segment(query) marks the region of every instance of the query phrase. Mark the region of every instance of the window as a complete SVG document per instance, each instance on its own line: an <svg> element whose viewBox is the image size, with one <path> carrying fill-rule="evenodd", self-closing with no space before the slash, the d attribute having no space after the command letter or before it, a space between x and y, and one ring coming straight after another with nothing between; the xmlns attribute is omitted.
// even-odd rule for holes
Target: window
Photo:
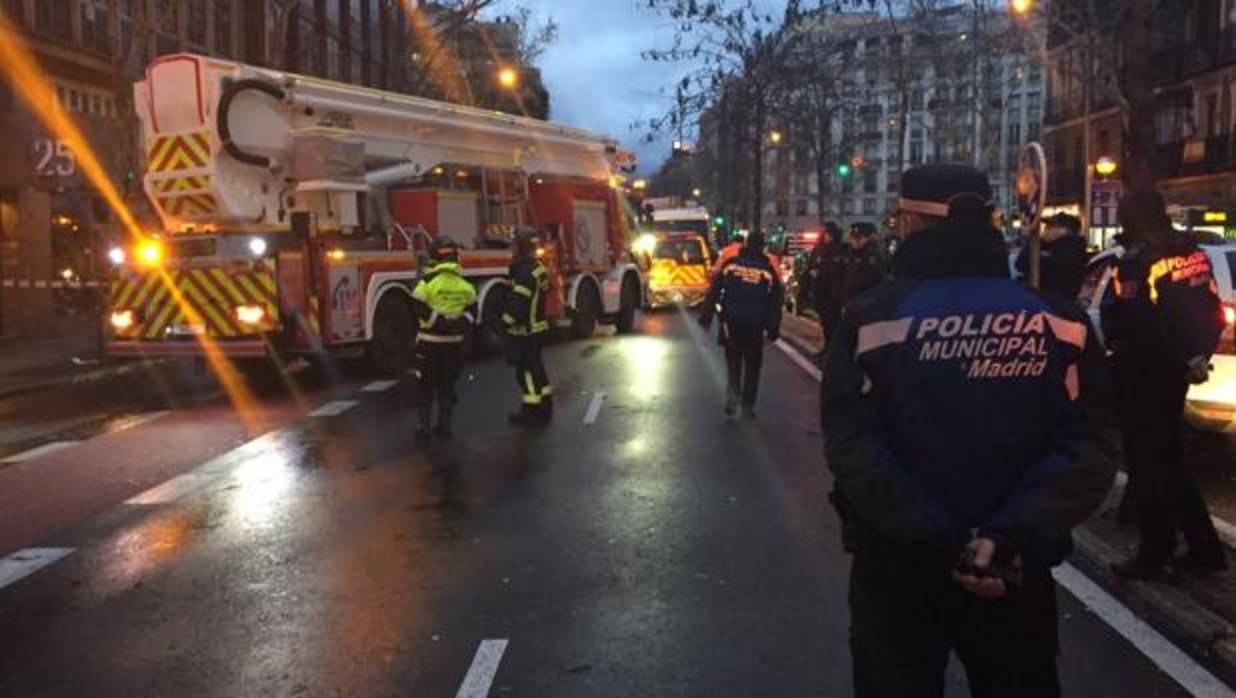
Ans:
<svg viewBox="0 0 1236 698"><path fill-rule="evenodd" d="M841 200L841 215L846 216L850 215L853 211L853 202L850 198L845 198Z"/></svg>
<svg viewBox="0 0 1236 698"><path fill-rule="evenodd" d="M155 44L156 52L161 55L178 52L180 46L179 37L179 14L180 4L174 0L156 0L154 7L154 19L156 30L156 40Z"/></svg>
<svg viewBox="0 0 1236 698"><path fill-rule="evenodd" d="M795 215L800 217L808 215L808 199L797 199L795 203Z"/></svg>
<svg viewBox="0 0 1236 698"><path fill-rule="evenodd" d="M877 199L873 198L865 198L863 201L863 211L864 215L875 215L877 211Z"/></svg>
<svg viewBox="0 0 1236 698"><path fill-rule="evenodd" d="M45 35L69 41L72 37L72 21L71 16L73 4L71 0L41 0L35 3L35 25L37 30Z"/></svg>
<svg viewBox="0 0 1236 698"><path fill-rule="evenodd" d="M107 0L83 0L80 5L81 19L82 45L87 49L105 55L110 55L111 49L109 31L109 15L107 7Z"/></svg>
<svg viewBox="0 0 1236 698"><path fill-rule="evenodd" d="M775 210L777 216L784 217L788 215L789 205L788 201L784 199L779 199L776 203Z"/></svg>
<svg viewBox="0 0 1236 698"><path fill-rule="evenodd" d="M1040 136L1040 123L1037 121L1032 121L1028 124L1027 133L1027 137L1029 141L1037 141Z"/></svg>
<svg viewBox="0 0 1236 698"><path fill-rule="evenodd" d="M909 164L924 164L924 142L921 140L914 140L910 142Z"/></svg>
<svg viewBox="0 0 1236 698"><path fill-rule="evenodd" d="M1008 142L1011 144L1021 144L1021 125L1020 121L1014 121L1008 124Z"/></svg>
<svg viewBox="0 0 1236 698"><path fill-rule="evenodd" d="M234 57L234 36L233 32L234 16L233 0L215 0L214 18L215 28L214 32L215 52L222 57Z"/></svg>
<svg viewBox="0 0 1236 698"><path fill-rule="evenodd" d="M867 193L874 193L878 191L878 173L872 166L863 171L864 189Z"/></svg>
<svg viewBox="0 0 1236 698"><path fill-rule="evenodd" d="M119 45L125 47L138 43L134 50L135 54L144 61L148 56L148 46L146 38L146 32L136 30L137 21L143 14L141 7L144 0L120 0L118 7L120 15L120 28Z"/></svg>
<svg viewBox="0 0 1236 698"><path fill-rule="evenodd" d="M97 115L103 115L102 98L97 95L92 95L90 99L91 103L90 113Z"/></svg>
<svg viewBox="0 0 1236 698"><path fill-rule="evenodd" d="M80 112L82 109L81 95L77 90L71 89L69 91L69 110L76 112Z"/></svg>

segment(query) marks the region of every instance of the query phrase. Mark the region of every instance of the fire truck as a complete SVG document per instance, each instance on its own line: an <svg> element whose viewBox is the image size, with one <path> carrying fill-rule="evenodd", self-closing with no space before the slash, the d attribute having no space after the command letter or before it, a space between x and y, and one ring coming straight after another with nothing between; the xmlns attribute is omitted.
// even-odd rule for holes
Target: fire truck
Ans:
<svg viewBox="0 0 1236 698"><path fill-rule="evenodd" d="M491 346L499 334L513 235L529 228L538 234L538 253L552 276L548 315L579 338L591 336L599 322L612 323L622 332L633 329L645 289L644 273L631 251L635 220L613 178L614 163L624 156L615 141L589 132L544 122L189 54L175 54L155 60L134 90L146 157L144 189L162 225L109 252L115 267L109 306L109 353L124 356L200 356L217 353L231 360L363 355L384 374L407 370L417 329L410 294L424 265L422 252L433 239L447 236L462 247L461 266L478 291L478 340Z"/></svg>

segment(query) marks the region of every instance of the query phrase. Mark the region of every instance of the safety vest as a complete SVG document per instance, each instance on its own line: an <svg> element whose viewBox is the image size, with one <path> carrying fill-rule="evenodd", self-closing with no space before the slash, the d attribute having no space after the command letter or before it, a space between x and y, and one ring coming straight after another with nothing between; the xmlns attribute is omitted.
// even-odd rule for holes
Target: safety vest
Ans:
<svg viewBox="0 0 1236 698"><path fill-rule="evenodd" d="M473 322L473 318L467 309L476 301L476 292L473 286L461 276L459 263L453 262L444 262L433 267L427 276L418 283L413 292L413 298L423 306L419 316L418 342L437 343L460 343Z"/></svg>

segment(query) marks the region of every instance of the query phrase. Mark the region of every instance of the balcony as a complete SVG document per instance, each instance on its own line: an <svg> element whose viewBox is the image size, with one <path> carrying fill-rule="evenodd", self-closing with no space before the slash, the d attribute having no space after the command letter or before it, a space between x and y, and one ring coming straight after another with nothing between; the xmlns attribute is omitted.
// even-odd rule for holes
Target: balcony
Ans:
<svg viewBox="0 0 1236 698"><path fill-rule="evenodd" d="M1231 135L1223 135L1210 138L1186 140L1157 145L1153 165L1157 177L1167 179L1209 175L1236 170L1236 139Z"/></svg>
<svg viewBox="0 0 1236 698"><path fill-rule="evenodd" d="M1161 48L1153 53L1151 64L1151 83L1157 86L1175 83L1236 63L1236 27L1228 27L1219 32L1202 37L1190 43Z"/></svg>

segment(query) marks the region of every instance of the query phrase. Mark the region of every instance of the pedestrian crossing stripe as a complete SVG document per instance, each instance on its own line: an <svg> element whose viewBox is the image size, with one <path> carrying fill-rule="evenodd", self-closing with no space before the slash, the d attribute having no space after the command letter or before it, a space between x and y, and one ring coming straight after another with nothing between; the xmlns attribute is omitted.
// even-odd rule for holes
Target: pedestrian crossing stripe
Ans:
<svg viewBox="0 0 1236 698"><path fill-rule="evenodd" d="M147 161L147 172L152 173L162 173L196 169L206 167L211 158L211 140L209 131L199 131L187 133L157 136L151 141Z"/></svg>

